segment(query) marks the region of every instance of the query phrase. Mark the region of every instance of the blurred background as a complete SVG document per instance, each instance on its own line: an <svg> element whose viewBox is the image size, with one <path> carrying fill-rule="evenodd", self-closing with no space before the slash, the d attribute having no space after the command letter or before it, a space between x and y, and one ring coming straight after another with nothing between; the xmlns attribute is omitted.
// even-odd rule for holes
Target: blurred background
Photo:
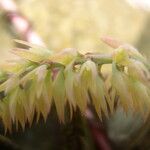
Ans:
<svg viewBox="0 0 150 150"><path fill-rule="evenodd" d="M149 59L150 55L150 0L73 0L13 0L15 1L7 0L0 0L0 62L15 57L8 52L14 47L13 39L21 39L36 43L45 44L50 50L59 51L65 48L72 47L77 49L83 53L95 51L96 52L102 52L106 53L111 51L112 49L108 47L100 41L100 37L106 35L114 37L132 45L139 49L139 51ZM104 129L108 139L110 147L106 149L102 148L102 150L115 149L139 149L141 150L150 149L150 135L148 123L143 123L139 115L133 117L130 113L126 116L119 107L115 114L110 119L106 120L102 130ZM69 122L66 126L62 125L59 125L54 112L49 118L46 124L42 122L23 132L21 131L8 135L12 141L18 144L22 149L33 150L47 150L52 149L52 150L80 149L84 149L80 146L74 146L80 144L79 140L68 146L64 146L70 137L70 132L65 135L61 135L67 132L67 130L73 130ZM88 145L86 149L93 150ZM80 132L80 126L78 130L75 132ZM3 130L1 128L1 134L3 134ZM28 32L33 33L27 35ZM72 141L77 139L72 138ZM130 142L130 146L128 146Z"/></svg>

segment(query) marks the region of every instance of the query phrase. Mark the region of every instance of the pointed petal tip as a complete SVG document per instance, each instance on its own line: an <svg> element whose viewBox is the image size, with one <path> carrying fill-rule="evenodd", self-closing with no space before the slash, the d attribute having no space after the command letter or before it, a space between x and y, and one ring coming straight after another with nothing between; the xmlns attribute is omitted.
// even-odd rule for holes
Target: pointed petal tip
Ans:
<svg viewBox="0 0 150 150"><path fill-rule="evenodd" d="M100 37L101 41L102 41L106 44L113 48L117 48L125 43L123 43L123 42L117 39L110 36L102 36Z"/></svg>

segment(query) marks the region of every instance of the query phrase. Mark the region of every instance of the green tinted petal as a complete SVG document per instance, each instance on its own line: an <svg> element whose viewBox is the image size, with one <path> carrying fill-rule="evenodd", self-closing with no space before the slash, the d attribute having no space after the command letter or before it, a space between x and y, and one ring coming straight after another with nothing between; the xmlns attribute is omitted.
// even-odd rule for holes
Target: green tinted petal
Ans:
<svg viewBox="0 0 150 150"><path fill-rule="evenodd" d="M45 80L47 73L48 69L47 71L47 66L45 65L41 65L41 66L37 68L35 73L36 77L35 78L37 86L36 87L36 95L38 99L41 95L43 90L44 83L45 85Z"/></svg>
<svg viewBox="0 0 150 150"><path fill-rule="evenodd" d="M20 89L16 88L9 94L9 109L11 118L14 123L16 116L16 106L18 102L19 98L18 96L19 92L18 94L19 90Z"/></svg>
<svg viewBox="0 0 150 150"><path fill-rule="evenodd" d="M53 83L53 96L57 112L58 116L60 120L60 121L64 122L64 114L66 102L66 98L65 85L65 80L63 70L64 69L60 70L55 78L54 82Z"/></svg>
<svg viewBox="0 0 150 150"><path fill-rule="evenodd" d="M150 98L148 94L148 90L146 86L144 84L137 80L132 78L129 78L128 83L129 89L133 99L134 105L135 110L138 111L140 111L144 116L148 111L149 113L150 107Z"/></svg>
<svg viewBox="0 0 150 150"><path fill-rule="evenodd" d="M115 63L113 63L112 66L112 88L114 88L115 89L117 93L115 94L119 95L119 98L121 105L126 112L127 112L129 107L132 107L133 103L132 105L132 98L129 92L126 81L127 80L127 76L122 72L118 70Z"/></svg>
<svg viewBox="0 0 150 150"><path fill-rule="evenodd" d="M65 49L49 57L49 60L55 62L60 63L64 65L66 65L72 62L79 54L77 51L77 50L69 48L67 49Z"/></svg>
<svg viewBox="0 0 150 150"><path fill-rule="evenodd" d="M85 113L87 106L87 104L89 100L87 91L85 85L84 87L81 81L80 75L78 74L77 73L74 77L74 82L73 87L76 100L76 103L79 108L83 114L84 113Z"/></svg>
<svg viewBox="0 0 150 150"><path fill-rule="evenodd" d="M5 134L7 131L11 132L12 128L12 123L10 114L9 109L8 100L7 99L3 99L3 101L0 101L0 109L1 113L0 114L1 114L1 118L4 125L5 130Z"/></svg>
<svg viewBox="0 0 150 150"><path fill-rule="evenodd" d="M148 86L150 86L149 81L148 81L150 78L150 73L148 69L144 66L144 64L136 60L130 60L130 63L128 65L128 72L129 76L142 82Z"/></svg>
<svg viewBox="0 0 150 150"><path fill-rule="evenodd" d="M73 64L72 63L66 67L65 72L65 86L67 99L70 105L71 108L73 105L74 109L76 107L75 96L73 87L74 81L75 72L73 70Z"/></svg>

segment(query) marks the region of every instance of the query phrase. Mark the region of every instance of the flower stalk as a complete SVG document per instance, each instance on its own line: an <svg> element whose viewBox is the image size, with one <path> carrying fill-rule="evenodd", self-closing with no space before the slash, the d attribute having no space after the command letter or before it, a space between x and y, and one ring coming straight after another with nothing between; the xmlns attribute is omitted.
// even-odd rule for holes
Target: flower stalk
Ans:
<svg viewBox="0 0 150 150"><path fill-rule="evenodd" d="M113 51L114 52L108 54L92 53L82 54L74 49L66 49L55 53L45 48L25 42L16 40L21 44L30 48L26 49L22 49L18 48L13 50L14 54L20 57L20 59L16 61L11 61L0 65L0 92L2 95L0 98L0 115L7 132L7 130L11 131L12 124L16 124L16 128L20 124L23 129L24 129L26 123L32 124L35 113L38 122L41 114L45 121L51 109L51 104L54 103L55 105L59 120L64 123L66 119L65 113L67 105L68 104L70 111L70 118L72 118L73 112L79 109L84 116L88 105L94 107L100 119L107 116L115 110L116 97L118 97L117 102L127 113L130 108L135 112L140 111L144 118L149 117L150 107L150 84L149 80L150 74L148 66L148 62L139 52L132 48L128 48L121 46ZM100 67L105 64L110 64L112 67L112 72L107 74L109 75L105 80L104 73ZM108 84L112 90L107 89ZM108 77L111 80L107 80Z"/></svg>

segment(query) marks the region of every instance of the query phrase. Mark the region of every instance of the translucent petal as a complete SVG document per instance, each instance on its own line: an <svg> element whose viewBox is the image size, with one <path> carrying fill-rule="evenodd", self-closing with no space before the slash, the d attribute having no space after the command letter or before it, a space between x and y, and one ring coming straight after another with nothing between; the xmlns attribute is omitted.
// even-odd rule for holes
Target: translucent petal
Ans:
<svg viewBox="0 0 150 150"><path fill-rule="evenodd" d="M53 83L53 96L57 112L58 116L60 121L64 122L64 114L66 102L66 97L65 84L65 80L64 76L63 69L59 71Z"/></svg>
<svg viewBox="0 0 150 150"><path fill-rule="evenodd" d="M10 114L9 109L8 100L7 99L3 99L3 101L0 101L0 112L1 116L0 116L4 125L5 130L5 134L7 131L11 132L12 128L12 123Z"/></svg>
<svg viewBox="0 0 150 150"><path fill-rule="evenodd" d="M135 79L131 78L129 78L128 83L129 89L133 99L134 105L134 107L136 111L140 111L143 115L143 116L148 112L149 114L150 106L150 98L148 94L148 90L146 86L139 81Z"/></svg>
<svg viewBox="0 0 150 150"><path fill-rule="evenodd" d="M82 83L81 81L80 74L75 74L74 78L74 82L73 86L76 102L77 106L78 106L82 113L85 113L87 106L87 104L89 100L88 94L86 88Z"/></svg>
<svg viewBox="0 0 150 150"><path fill-rule="evenodd" d="M25 90L20 89L18 96L19 96L19 101L20 101L20 103L22 105L25 112L25 117L26 119L30 117L30 113L29 113L30 112L30 107L29 107L29 100L26 93L25 93ZM27 121L27 120L26 121Z"/></svg>
<svg viewBox="0 0 150 150"><path fill-rule="evenodd" d="M128 72L129 76L131 76L133 78L138 80L142 82L148 86L150 86L149 81L150 77L150 73L148 69L144 66L144 64L139 61L135 60L130 60L130 63L128 65Z"/></svg>
<svg viewBox="0 0 150 150"><path fill-rule="evenodd" d="M112 89L112 81L111 83L112 79L112 74L111 72L109 76L108 74L108 76L104 82L105 82L105 86L106 90L105 91L107 92L105 92L108 105L110 109L110 112L113 113L114 112L114 108L116 96L116 91L113 87Z"/></svg>
<svg viewBox="0 0 150 150"><path fill-rule="evenodd" d="M23 59L35 62L39 62L44 60L48 58L50 56L44 53L42 54L36 53L34 52L29 50L16 48L16 49L13 50L12 53L22 58Z"/></svg>
<svg viewBox="0 0 150 150"><path fill-rule="evenodd" d="M60 52L57 53L49 57L49 61L50 60L54 62L60 63L64 65L66 65L72 62L79 54L77 51L77 50L69 48L67 49L65 49Z"/></svg>
<svg viewBox="0 0 150 150"><path fill-rule="evenodd" d="M15 88L19 83L19 81L18 77L14 75L14 76L11 77L0 85L0 91L5 91L5 94L9 93L9 92Z"/></svg>
<svg viewBox="0 0 150 150"><path fill-rule="evenodd" d="M115 88L116 91L119 96L119 98L121 105L125 111L126 112L127 112L129 107L132 107L133 103L132 105L132 98L128 89L126 81L127 79L126 80L127 76L124 73L118 70L115 63L113 63L112 66L112 88Z"/></svg>
<svg viewBox="0 0 150 150"><path fill-rule="evenodd" d="M89 90L92 100L92 101L97 113L98 113L98 114L101 119L101 111L103 111L106 116L108 116L108 112L107 107L105 96L106 95L106 91L103 89L105 88L104 83L100 77L98 73L98 68L95 63L90 60L89 60L85 62L82 67L81 70L80 74L81 76L82 81L81 81L84 86L87 87L87 91Z"/></svg>
<svg viewBox="0 0 150 150"><path fill-rule="evenodd" d="M73 87L75 72L73 70L73 65L71 62L71 64L67 66L64 72L65 72L65 86L67 99L69 103L71 106L72 108L72 105L75 109L76 105L75 100L75 96Z"/></svg>
<svg viewBox="0 0 150 150"><path fill-rule="evenodd" d="M44 90L45 92L44 96L46 96L45 99L49 98L48 99L48 102L50 106L49 107L51 106L52 100L52 74L50 70L47 72L47 74L45 80L45 84L43 92Z"/></svg>
<svg viewBox="0 0 150 150"><path fill-rule="evenodd" d="M22 102L18 100L17 102L16 109L16 113L15 117L16 123L16 129L18 129L18 125L19 123L24 131L26 119L25 114L25 112L22 104L19 102Z"/></svg>
<svg viewBox="0 0 150 150"><path fill-rule="evenodd" d="M25 46L26 46L30 47L30 51L32 51L36 53L41 53L42 55L43 51L45 53L51 54L54 53L45 47L42 47L42 46L30 43L25 41L19 40L13 40L16 42Z"/></svg>
<svg viewBox="0 0 150 150"><path fill-rule="evenodd" d="M36 95L38 99L41 95L43 90L43 88L45 79L48 69L47 71L47 66L45 65L41 65L41 66L37 68L35 73L36 77L35 76L36 83L37 85L35 91L36 89Z"/></svg>
<svg viewBox="0 0 150 150"><path fill-rule="evenodd" d="M13 90L9 95L9 109L11 118L14 123L16 116L16 106L18 102L19 97L18 96L19 89L17 88Z"/></svg>
<svg viewBox="0 0 150 150"><path fill-rule="evenodd" d="M28 67L33 64L30 63L30 62L22 60L19 60L15 62L7 62L0 64L0 69L6 72L11 73L15 73L22 72Z"/></svg>

